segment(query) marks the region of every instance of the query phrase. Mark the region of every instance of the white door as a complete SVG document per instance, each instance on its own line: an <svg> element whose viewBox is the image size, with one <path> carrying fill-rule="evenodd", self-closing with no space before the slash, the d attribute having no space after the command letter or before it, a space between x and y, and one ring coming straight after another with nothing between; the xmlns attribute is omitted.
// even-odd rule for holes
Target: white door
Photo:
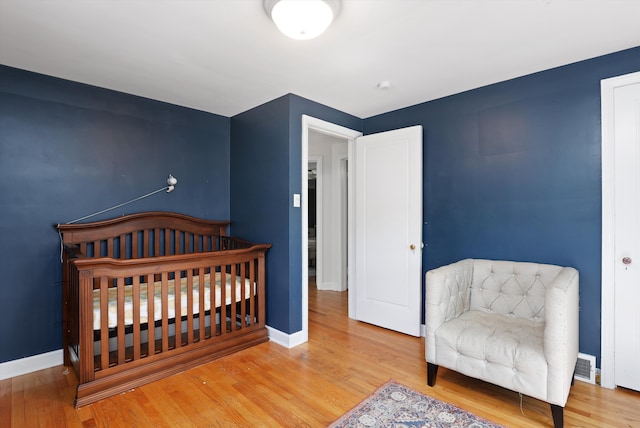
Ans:
<svg viewBox="0 0 640 428"><path fill-rule="evenodd" d="M615 384L624 387L640 391L640 212L640 83L616 88L614 94L615 190L615 266L614 270L615 280L614 322L615 328Z"/></svg>
<svg viewBox="0 0 640 428"><path fill-rule="evenodd" d="M356 319L390 329L415 336L420 336L422 253L422 126L408 128L360 137L355 142L354 176L355 182L355 265Z"/></svg>

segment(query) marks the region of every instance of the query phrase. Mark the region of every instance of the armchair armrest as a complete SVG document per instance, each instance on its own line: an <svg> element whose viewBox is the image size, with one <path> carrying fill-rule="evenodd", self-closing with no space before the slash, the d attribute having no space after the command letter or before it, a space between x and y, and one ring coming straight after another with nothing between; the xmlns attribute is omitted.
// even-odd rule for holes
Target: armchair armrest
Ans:
<svg viewBox="0 0 640 428"><path fill-rule="evenodd" d="M426 272L425 315L426 339L426 358L428 362L436 363L435 356L435 333L442 324L452 319L456 318L469 309L471 280L473 275L473 259L467 259Z"/></svg>
<svg viewBox="0 0 640 428"><path fill-rule="evenodd" d="M544 354L548 364L548 402L564 407L572 379L578 354L579 322L579 275L576 269L568 267L562 269L559 274L547 288L545 294L545 319L544 342Z"/></svg>

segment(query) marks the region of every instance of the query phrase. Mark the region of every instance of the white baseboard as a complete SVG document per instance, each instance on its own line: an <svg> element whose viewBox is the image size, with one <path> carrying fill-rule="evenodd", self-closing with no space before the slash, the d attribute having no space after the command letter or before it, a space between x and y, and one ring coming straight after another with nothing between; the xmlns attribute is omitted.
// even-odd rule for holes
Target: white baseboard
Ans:
<svg viewBox="0 0 640 428"><path fill-rule="evenodd" d="M64 364L63 363L63 349L53 351L32 356L10 361L4 363L0 363L0 380L6 379Z"/></svg>
<svg viewBox="0 0 640 428"><path fill-rule="evenodd" d="M269 333L270 340L279 345L288 348L292 348L308 341L308 338L303 334L303 330L292 334L288 334L266 325L266 327Z"/></svg>
<svg viewBox="0 0 640 428"><path fill-rule="evenodd" d="M346 291L346 288L341 288L343 287L339 284L334 282L325 282L321 283L316 283L316 286L318 290L327 291L337 291L339 292Z"/></svg>

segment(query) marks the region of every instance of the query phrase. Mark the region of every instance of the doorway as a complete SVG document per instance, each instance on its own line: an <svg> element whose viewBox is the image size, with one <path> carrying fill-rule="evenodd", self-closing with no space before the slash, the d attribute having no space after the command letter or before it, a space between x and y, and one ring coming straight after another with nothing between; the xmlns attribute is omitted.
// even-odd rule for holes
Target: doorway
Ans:
<svg viewBox="0 0 640 428"><path fill-rule="evenodd" d="M348 139L326 134L310 129L309 134L308 177L308 232L309 276L315 276L315 283L318 290L345 291L348 287L342 269L346 264L347 252L343 249L347 247L347 210L343 208L348 199L348 191L346 183L346 176L341 175L341 168L344 162L348 162Z"/></svg>
<svg viewBox="0 0 640 428"><path fill-rule="evenodd" d="M320 177L318 177L318 170L322 171L321 160L313 160L310 155L308 166L308 252L308 276L313 279L313 283L315 287L315 278L317 274L317 253L316 249L318 224L318 212L323 208L318 206L318 196L323 194L320 188L322 182Z"/></svg>
<svg viewBox="0 0 640 428"><path fill-rule="evenodd" d="M319 197L317 205L323 205L322 210L317 209L316 226L316 281L322 281L321 287L338 286L327 279L325 266L328 262L327 252L324 246L325 242L333 241L332 236L344 234L344 241L352 240L353 230L346 216L352 205L350 185L351 181L351 172L348 166L353 156L353 143L356 137L361 136L361 132L308 116L302 115L302 123L301 153L302 169L301 203L302 273L301 283L302 291L302 330L291 345L295 346L308 340L308 311L309 303L308 298L309 288L309 187L309 163L316 155L310 155L310 142L317 138L330 138L337 139L343 144L328 155L331 163L339 165L333 172L335 176L345 175L344 179L333 180L331 186L325 185L327 174L319 173L323 178L323 194L322 203ZM340 198L341 193L340 186L344 187L348 193L341 198L347 201L346 207L339 201L332 205L343 213L338 215L339 221L334 222L339 227L333 227L331 233L327 234L325 220L336 215L328 213L324 201L328 198ZM353 267L351 250L344 252L345 242L339 250L340 256L332 255L332 275L334 274L333 263L340 265L351 271ZM343 284L349 294L349 316L353 317L355 302L351 295L350 278L354 276L344 271L341 275L346 281L338 279L334 282ZM316 182L316 192L318 192L318 182ZM330 237L322 240L322 236ZM334 192L333 187L338 187ZM340 271L345 269L336 269Z"/></svg>

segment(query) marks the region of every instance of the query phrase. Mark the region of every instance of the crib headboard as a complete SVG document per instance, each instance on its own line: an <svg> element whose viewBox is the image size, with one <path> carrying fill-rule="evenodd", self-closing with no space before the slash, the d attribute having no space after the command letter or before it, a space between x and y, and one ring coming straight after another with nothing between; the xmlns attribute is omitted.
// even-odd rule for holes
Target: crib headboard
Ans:
<svg viewBox="0 0 640 428"><path fill-rule="evenodd" d="M142 212L102 221L78 224L67 224L57 225L64 244L69 247L74 247L83 257L107 257L119 259L131 259L170 255L197 253L221 250L226 246L221 237L225 236L230 222L200 219L183 214L168 212Z"/></svg>

